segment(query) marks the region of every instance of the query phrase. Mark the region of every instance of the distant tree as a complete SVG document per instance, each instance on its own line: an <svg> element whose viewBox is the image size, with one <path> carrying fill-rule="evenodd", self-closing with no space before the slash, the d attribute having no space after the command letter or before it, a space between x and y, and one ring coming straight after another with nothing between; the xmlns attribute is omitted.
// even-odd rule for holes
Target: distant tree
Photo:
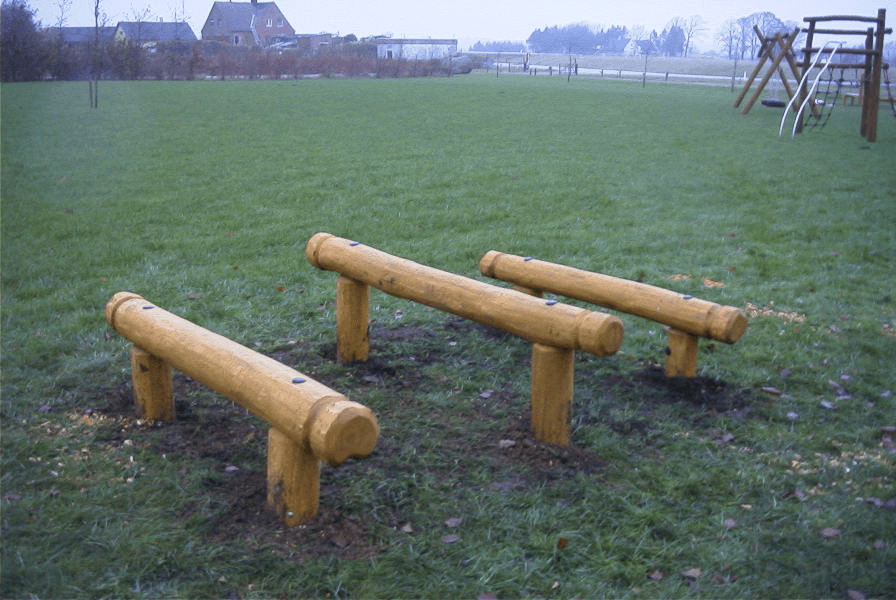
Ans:
<svg viewBox="0 0 896 600"><path fill-rule="evenodd" d="M685 37L683 56L687 57L693 48L693 42L697 35L705 31L705 22L701 16L697 15L693 15L685 19L681 19L678 24L681 27Z"/></svg>
<svg viewBox="0 0 896 600"><path fill-rule="evenodd" d="M666 56L679 56L684 54L685 36L683 29L676 24L672 24L668 29L663 31L659 45Z"/></svg>
<svg viewBox="0 0 896 600"><path fill-rule="evenodd" d="M647 35L646 28L642 25L638 25L630 28L630 38L633 42L631 45L631 56L642 53L641 52L640 42L648 37Z"/></svg>
<svg viewBox="0 0 896 600"><path fill-rule="evenodd" d="M598 31L595 33L596 41L596 51L603 54L623 54L627 45L632 38L629 32L625 27L612 26L604 31Z"/></svg>
<svg viewBox="0 0 896 600"><path fill-rule="evenodd" d="M766 11L751 14L738 20L738 22L741 26L741 58L745 58L747 54L753 58L757 57L761 48L761 42L755 34L754 26L758 27L764 37L772 37L777 33L788 33L792 31L790 27L770 12Z"/></svg>
<svg viewBox="0 0 896 600"><path fill-rule="evenodd" d="M742 44L741 36L742 32L742 28L739 22L733 19L729 19L723 25L717 34L716 39L719 49L724 52L728 59L734 59L739 57Z"/></svg>
<svg viewBox="0 0 896 600"><path fill-rule="evenodd" d="M35 21L34 13L24 0L3 0L0 9L2 13L2 29L0 29L0 71L3 81L27 81L39 79L43 74L46 61L46 54L42 37L38 31L39 23Z"/></svg>
<svg viewBox="0 0 896 600"><path fill-rule="evenodd" d="M534 31L526 41L531 51L539 53L587 54L594 54L597 44L595 33L587 26L583 24L577 24L561 27L556 26Z"/></svg>
<svg viewBox="0 0 896 600"><path fill-rule="evenodd" d="M486 42L478 41L471 47L471 51L476 52L525 52L525 46L522 42L506 41L496 41Z"/></svg>

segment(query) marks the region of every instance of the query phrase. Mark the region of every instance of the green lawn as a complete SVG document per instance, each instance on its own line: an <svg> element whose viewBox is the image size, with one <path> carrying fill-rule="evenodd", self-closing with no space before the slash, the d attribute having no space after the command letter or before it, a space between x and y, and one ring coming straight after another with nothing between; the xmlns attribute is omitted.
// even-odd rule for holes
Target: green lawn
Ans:
<svg viewBox="0 0 896 600"><path fill-rule="evenodd" d="M728 88L477 74L443 79L100 83L100 110L89 109L86 83L7 84L2 87L2 594L3 598L446 597L846 597L849 589L871 598L896 597L896 488L894 480L896 325L893 272L896 244L896 117L882 103L875 144L859 137L860 108L838 105L826 126L779 139L780 110L757 106L743 117ZM663 360L666 333L655 323L621 314L627 335L617 356L578 356L571 449L536 448L525 433L529 396L529 345L417 304L371 292L371 365L342 365L335 360L335 274L311 268L304 256L305 241L321 230L437 268L481 279L476 262L489 249L511 252L650 283L751 312L749 330L734 346L700 341L699 375L718 400L707 403L644 375ZM376 412L382 433L375 454L322 474L322 518L302 530L285 531L267 518L237 520L264 491L265 425L202 387L178 377L179 420L173 425L144 424L129 412L128 344L104 323L103 305L120 290L132 291L185 318L292 365Z"/></svg>

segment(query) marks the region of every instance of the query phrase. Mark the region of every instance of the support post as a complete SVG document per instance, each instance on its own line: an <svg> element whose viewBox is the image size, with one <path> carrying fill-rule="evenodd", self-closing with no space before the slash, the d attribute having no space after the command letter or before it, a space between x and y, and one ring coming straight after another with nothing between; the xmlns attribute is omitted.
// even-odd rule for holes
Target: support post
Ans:
<svg viewBox="0 0 896 600"><path fill-rule="evenodd" d="M669 377L695 377L697 367L698 337L689 333L669 328L666 353L665 375Z"/></svg>
<svg viewBox="0 0 896 600"><path fill-rule="evenodd" d="M369 354L369 286L363 282L341 275L337 280L337 353L339 360L346 362L359 361L367 361Z"/></svg>
<svg viewBox="0 0 896 600"><path fill-rule="evenodd" d="M293 527L317 515L319 510L320 460L310 451L273 427L269 429L267 456L267 501L287 527Z"/></svg>
<svg viewBox="0 0 896 600"><path fill-rule="evenodd" d="M531 423L535 437L541 441L562 446L569 446L570 432L571 405L573 396L574 366L574 350L554 347L533 343L532 349L531 396Z"/></svg>
<svg viewBox="0 0 896 600"><path fill-rule="evenodd" d="M170 365L162 359L149 353L136 345L132 345L130 353L132 372L132 382L139 415L143 418L149 420L173 421L175 415L173 395L173 377Z"/></svg>

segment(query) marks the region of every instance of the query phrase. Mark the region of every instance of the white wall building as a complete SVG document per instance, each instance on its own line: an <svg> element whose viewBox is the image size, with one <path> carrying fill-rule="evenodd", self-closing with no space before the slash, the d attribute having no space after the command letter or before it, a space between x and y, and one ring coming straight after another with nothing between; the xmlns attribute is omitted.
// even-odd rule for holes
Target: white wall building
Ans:
<svg viewBox="0 0 896 600"><path fill-rule="evenodd" d="M457 39L404 39L382 38L374 40L377 45L377 57L383 59L425 60L447 58L457 54Z"/></svg>

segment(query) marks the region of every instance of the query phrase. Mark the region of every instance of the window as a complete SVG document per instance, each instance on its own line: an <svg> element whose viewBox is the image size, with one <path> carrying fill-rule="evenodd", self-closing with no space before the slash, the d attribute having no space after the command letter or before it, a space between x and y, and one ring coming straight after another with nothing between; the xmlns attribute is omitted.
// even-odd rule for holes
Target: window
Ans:
<svg viewBox="0 0 896 600"><path fill-rule="evenodd" d="M283 27L283 18L278 18L277 21L277 27Z"/></svg>
<svg viewBox="0 0 896 600"><path fill-rule="evenodd" d="M234 45L239 45L240 43L240 37L239 35L235 35L234 38Z"/></svg>
<svg viewBox="0 0 896 600"><path fill-rule="evenodd" d="M267 28L271 28L273 24L273 22L272 18L268 18L266 21L266 26Z"/></svg>

